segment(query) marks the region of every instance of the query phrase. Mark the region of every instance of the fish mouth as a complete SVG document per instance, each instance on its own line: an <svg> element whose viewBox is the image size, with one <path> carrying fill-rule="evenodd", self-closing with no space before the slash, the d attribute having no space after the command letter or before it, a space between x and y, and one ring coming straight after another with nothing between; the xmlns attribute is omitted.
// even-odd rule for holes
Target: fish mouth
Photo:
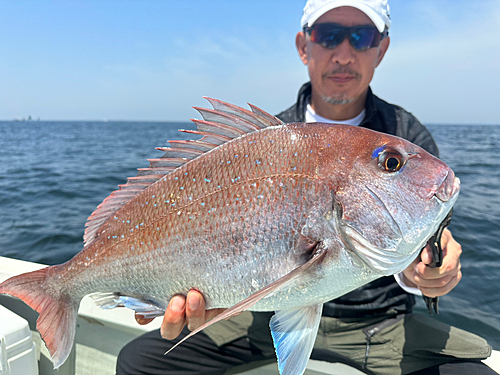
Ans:
<svg viewBox="0 0 500 375"><path fill-rule="evenodd" d="M459 192L460 188L460 179L454 175L454 173L451 169L445 178L434 194L436 198L443 202L447 202L455 196Z"/></svg>

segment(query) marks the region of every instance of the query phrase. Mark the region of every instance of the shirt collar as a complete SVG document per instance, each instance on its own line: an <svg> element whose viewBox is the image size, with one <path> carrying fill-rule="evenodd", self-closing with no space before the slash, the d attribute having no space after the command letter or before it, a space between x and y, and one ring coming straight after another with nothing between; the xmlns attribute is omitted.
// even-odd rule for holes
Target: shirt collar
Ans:
<svg viewBox="0 0 500 375"><path fill-rule="evenodd" d="M323 117L317 114L312 107L308 101L306 108L305 115L305 122L313 122L330 123L339 124L352 125L357 126L361 124L365 117L366 111L365 109L362 110L360 114L359 114L353 118L346 120L341 121L333 120Z"/></svg>

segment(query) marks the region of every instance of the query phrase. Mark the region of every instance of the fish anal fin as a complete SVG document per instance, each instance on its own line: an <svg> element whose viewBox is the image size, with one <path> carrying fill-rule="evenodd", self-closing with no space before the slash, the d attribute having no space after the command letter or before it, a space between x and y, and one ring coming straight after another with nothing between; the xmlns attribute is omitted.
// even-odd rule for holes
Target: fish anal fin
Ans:
<svg viewBox="0 0 500 375"><path fill-rule="evenodd" d="M322 247L318 247L317 251L312 256L306 263L296 268L284 276L270 284L262 288L248 297L224 311L212 319L191 332L176 344L168 351L164 354L167 354L187 339L209 326L222 320L226 320L244 311L249 309L260 300L273 293L284 288L290 287L295 282L300 282L304 280L308 280L311 277L312 273L307 272L312 266L321 262L324 258L326 254L326 249ZM304 274L309 274L304 278Z"/></svg>
<svg viewBox="0 0 500 375"><path fill-rule="evenodd" d="M21 299L21 300L39 313L36 326L51 355L55 370L59 368L66 360L70 354L72 349L75 335L79 301L73 300L63 295L56 297L50 294L45 290L44 286L48 284L47 279L58 266L54 266L32 272L19 275L8 279L0 285L0 294L7 294Z"/></svg>
<svg viewBox="0 0 500 375"><path fill-rule="evenodd" d="M323 304L315 304L317 305L308 306L297 309L280 311L273 316L270 321L271 334L273 338L276 353L278 361L278 367L280 374L293 375L301 375L305 370L315 342L319 325L321 318Z"/></svg>

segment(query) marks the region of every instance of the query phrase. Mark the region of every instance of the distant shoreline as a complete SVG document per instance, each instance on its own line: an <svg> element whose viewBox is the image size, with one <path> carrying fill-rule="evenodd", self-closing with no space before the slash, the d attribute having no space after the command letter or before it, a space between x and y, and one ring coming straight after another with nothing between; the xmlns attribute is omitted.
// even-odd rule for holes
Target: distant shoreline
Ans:
<svg viewBox="0 0 500 375"><path fill-rule="evenodd" d="M109 124L118 123L126 123L130 124L137 123L149 123L153 124L157 123L176 124L192 124L192 122L184 120L183 121L159 120L94 120L49 120L33 119L29 120L21 119L6 120L0 119L0 123L67 123L111 123ZM459 124L451 123L424 123L425 126L494 126L500 126L500 123L496 124L488 124L490 123L482 124L481 123L475 124L471 124L463 123Z"/></svg>

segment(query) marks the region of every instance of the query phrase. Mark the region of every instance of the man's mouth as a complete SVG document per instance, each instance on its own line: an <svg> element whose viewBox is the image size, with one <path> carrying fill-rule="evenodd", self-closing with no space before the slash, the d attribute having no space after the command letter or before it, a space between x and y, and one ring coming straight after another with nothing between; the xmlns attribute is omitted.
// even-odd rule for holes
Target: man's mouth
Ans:
<svg viewBox="0 0 500 375"><path fill-rule="evenodd" d="M345 84L352 81L356 79L356 77L352 75L348 75L342 74L340 75L332 75L328 77L331 80L338 84Z"/></svg>
<svg viewBox="0 0 500 375"><path fill-rule="evenodd" d="M345 66L342 66L335 69L324 74L324 78L326 78L338 84L345 84L355 80L359 80L361 78L361 74L350 68Z"/></svg>

